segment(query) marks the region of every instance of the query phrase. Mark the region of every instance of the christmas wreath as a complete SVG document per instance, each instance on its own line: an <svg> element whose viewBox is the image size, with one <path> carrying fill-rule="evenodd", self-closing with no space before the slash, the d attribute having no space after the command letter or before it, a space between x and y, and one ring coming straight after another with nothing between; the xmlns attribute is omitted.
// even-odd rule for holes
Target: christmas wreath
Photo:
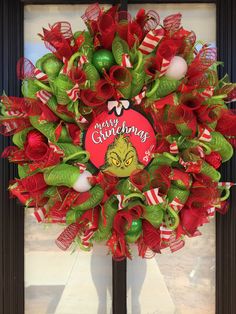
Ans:
<svg viewBox="0 0 236 314"><path fill-rule="evenodd" d="M73 244L84 250L90 250L94 242L106 241L109 250L115 259L131 258L130 243L136 243L141 257L150 257L166 248L173 252L184 246L184 236L192 237L200 235L198 228L209 221L216 211L223 213L227 210L229 190L233 183L220 181L221 174L217 169L233 156L234 137L236 133L236 115L225 105L234 100L236 95L236 85L229 82L227 75L219 81L217 74L216 48L197 42L194 32L181 27L181 13L166 17L161 25L158 12L141 10L132 19L128 12L122 12L115 6L106 11L97 4L89 6L82 17L89 30L72 33L69 22L58 22L44 29L40 36L50 52L38 60L34 66L27 58L20 59L17 65L18 76L22 81L22 98L1 96L0 132L4 135L12 135L13 145L5 149L2 155L18 165L19 178L14 179L9 186L10 193L27 207L34 208L34 215L40 223L61 223L64 229L55 242L61 249L66 250Z"/></svg>

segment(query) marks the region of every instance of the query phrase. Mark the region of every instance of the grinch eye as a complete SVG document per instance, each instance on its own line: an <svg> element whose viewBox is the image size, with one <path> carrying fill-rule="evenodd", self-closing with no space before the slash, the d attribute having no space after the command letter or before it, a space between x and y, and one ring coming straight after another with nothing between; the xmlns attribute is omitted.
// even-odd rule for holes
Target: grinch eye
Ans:
<svg viewBox="0 0 236 314"><path fill-rule="evenodd" d="M112 159L112 163L117 167L119 167L121 164L117 159L113 158Z"/></svg>
<svg viewBox="0 0 236 314"><path fill-rule="evenodd" d="M129 166L132 162L133 161L133 157L131 157L125 161L125 166Z"/></svg>

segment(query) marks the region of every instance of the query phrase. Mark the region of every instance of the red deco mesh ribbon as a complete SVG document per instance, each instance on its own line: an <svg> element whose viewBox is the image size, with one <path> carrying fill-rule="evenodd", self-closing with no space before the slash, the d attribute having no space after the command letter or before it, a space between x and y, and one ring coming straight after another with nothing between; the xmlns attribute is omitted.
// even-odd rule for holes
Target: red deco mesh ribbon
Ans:
<svg viewBox="0 0 236 314"><path fill-rule="evenodd" d="M49 30L43 28L43 35L40 35L42 39L45 43L46 48L50 50L55 56L61 60L63 60L63 57L67 59L68 60L77 49L76 45L72 46L71 45L71 41L73 38L73 34L72 32L70 23L66 22L58 22L50 26L49 24Z"/></svg>
<svg viewBox="0 0 236 314"><path fill-rule="evenodd" d="M31 78L34 76L35 67L31 61L29 59L25 58L20 58L17 63L17 75L18 79L22 80L26 79Z"/></svg>
<svg viewBox="0 0 236 314"><path fill-rule="evenodd" d="M164 195L166 193L170 186L170 180L171 168L168 166L161 166L157 169L155 170L152 176L151 185L152 188L156 188L159 187L159 189L160 193Z"/></svg>
<svg viewBox="0 0 236 314"><path fill-rule="evenodd" d="M71 224L62 232L58 238L57 237L56 243L59 248L63 250L67 250L70 246L78 234L80 234L83 240L84 237L84 241L82 241L82 245L88 246L88 234L90 238L98 228L99 213L99 209L97 208L93 208L95 209L90 209L85 212L78 220L78 222Z"/></svg>
<svg viewBox="0 0 236 314"><path fill-rule="evenodd" d="M100 31L99 38L100 42L105 49L111 49L112 44L115 34L116 30L116 26L115 21L112 15L108 13L104 13L106 14L102 14L98 22L98 27L99 33Z"/></svg>
<svg viewBox="0 0 236 314"><path fill-rule="evenodd" d="M179 13L171 15L170 15L165 18L164 18L163 22L163 26L165 30L171 33L173 33L177 31L179 29L181 25L181 21L182 15Z"/></svg>
<svg viewBox="0 0 236 314"><path fill-rule="evenodd" d="M10 136L22 130L31 126L28 116L28 113L30 109L32 104L38 104L38 101L34 100L35 99L12 97L2 96L0 99L5 108L5 111L6 117L4 116L0 117L0 134L2 134L6 136Z"/></svg>
<svg viewBox="0 0 236 314"><path fill-rule="evenodd" d="M189 66L187 74L188 77L193 77L197 75L206 71L216 60L217 55L216 54L216 48L211 48L207 46L203 46L195 58Z"/></svg>
<svg viewBox="0 0 236 314"><path fill-rule="evenodd" d="M148 250L149 249L156 253L160 253L161 245L160 229L154 228L147 220L143 220L142 225L143 233L138 242L138 246L139 254L141 257L145 257Z"/></svg>
<svg viewBox="0 0 236 314"><path fill-rule="evenodd" d="M138 219L141 215L143 210L141 206L137 205L127 211L118 211L114 219L113 224L113 232L111 237L110 238L107 242L107 244L111 251L115 260L121 260L125 258L126 257L131 258L131 256L128 250L127 244L125 240L125 234L127 230L131 227L132 221Z"/></svg>
<svg viewBox="0 0 236 314"><path fill-rule="evenodd" d="M137 169L137 171L133 171L130 176L130 180L133 185L141 191L143 190L145 186L147 186L150 180L150 176L148 172L145 170L138 171Z"/></svg>

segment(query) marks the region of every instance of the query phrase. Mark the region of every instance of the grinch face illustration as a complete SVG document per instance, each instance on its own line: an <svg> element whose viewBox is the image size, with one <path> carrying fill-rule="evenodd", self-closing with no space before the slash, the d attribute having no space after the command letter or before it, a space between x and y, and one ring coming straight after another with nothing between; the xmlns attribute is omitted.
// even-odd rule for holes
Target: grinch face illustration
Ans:
<svg viewBox="0 0 236 314"><path fill-rule="evenodd" d="M122 134L115 138L113 143L109 145L105 157L105 164L101 167L102 171L111 173L119 177L128 177L134 170L143 169L143 165L139 163L137 154L136 150L132 144L129 140L130 139Z"/></svg>

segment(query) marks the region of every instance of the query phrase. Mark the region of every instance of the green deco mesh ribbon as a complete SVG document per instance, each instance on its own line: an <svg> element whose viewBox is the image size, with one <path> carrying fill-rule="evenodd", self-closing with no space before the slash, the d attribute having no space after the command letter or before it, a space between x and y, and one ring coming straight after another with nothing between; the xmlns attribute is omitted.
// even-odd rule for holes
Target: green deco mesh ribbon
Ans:
<svg viewBox="0 0 236 314"><path fill-rule="evenodd" d="M55 95L59 104L66 105L71 101L66 92L67 91L71 89L74 85L74 84L67 75L62 74L58 74L60 75L52 82L51 81L51 85L53 92Z"/></svg>
<svg viewBox="0 0 236 314"><path fill-rule="evenodd" d="M211 132L211 134L212 138L210 142L207 142L207 144L212 150L217 152L221 155L222 159L223 162L227 161L232 157L233 153L233 149L232 145L228 142L222 134L218 132Z"/></svg>
<svg viewBox="0 0 236 314"><path fill-rule="evenodd" d="M59 113L57 109L57 104L58 106L57 100L55 96L53 96L48 100L47 105L57 116L66 122L74 122L74 119L71 118L65 114L61 113Z"/></svg>
<svg viewBox="0 0 236 314"><path fill-rule="evenodd" d="M51 53L48 53L38 60L37 61L35 66L43 72L46 73L49 79L49 80L53 80L58 76L61 69L63 65L63 63Z"/></svg>
<svg viewBox="0 0 236 314"><path fill-rule="evenodd" d="M85 201L81 203L81 204L71 208L75 209L73 210L78 210L82 211L89 210L87 209L93 208L98 205L99 205L102 200L104 195L104 191L102 187L98 185L97 185L95 186L87 192L85 192L89 194L89 198Z"/></svg>
<svg viewBox="0 0 236 314"><path fill-rule="evenodd" d="M118 65L121 65L122 61L122 55L125 53L129 53L129 47L127 43L127 42L122 39L117 35L116 36L113 41L112 46L112 52L115 60Z"/></svg>
<svg viewBox="0 0 236 314"><path fill-rule="evenodd" d="M133 97L139 94L143 87L145 82L145 75L143 57L142 53L138 51L137 54L137 64L133 70L131 72L132 76L131 93L130 97L132 98Z"/></svg>
<svg viewBox="0 0 236 314"><path fill-rule="evenodd" d="M97 83L100 78L100 77L99 73L95 67L95 66L90 63L85 63L83 69L86 75L87 80L90 82L90 88L93 90L95 90L96 83Z"/></svg>
<svg viewBox="0 0 236 314"><path fill-rule="evenodd" d="M65 164L59 164L51 169L44 172L44 179L47 184L53 186L63 186L72 187L80 176L80 172L79 168L76 167L71 165Z"/></svg>
<svg viewBox="0 0 236 314"><path fill-rule="evenodd" d="M52 142L56 142L56 137L55 133L56 129L57 126L54 123L50 122L40 122L39 117L40 116L31 116L30 119L31 124L33 125L35 129L36 129L40 132ZM66 142L64 143L72 142L72 141L68 133L66 128L63 125L62 129L58 142Z"/></svg>
<svg viewBox="0 0 236 314"><path fill-rule="evenodd" d="M35 82L35 80L31 79L25 79L22 83L22 84L21 90L23 95L25 97L36 99L36 98L35 94L41 89Z"/></svg>
<svg viewBox="0 0 236 314"><path fill-rule="evenodd" d="M190 192L188 191L190 190L184 190L177 187L178 186L171 185L171 186L168 191L168 198L169 202L172 202L176 196L182 204L186 204L185 203L187 200Z"/></svg>
<svg viewBox="0 0 236 314"><path fill-rule="evenodd" d="M181 83L181 81L173 79L170 79L165 76L162 76L162 77L156 80L151 89L151 90L146 93L146 95L147 97L153 99L151 100L156 100L160 98L164 97L175 91L179 86Z"/></svg>
<svg viewBox="0 0 236 314"><path fill-rule="evenodd" d="M102 241L108 239L108 238L111 234L111 232L113 221L118 209L118 201L116 197L114 196L113 196L109 198L104 205L104 214L106 223L105 221L104 223L104 218L102 212L100 213L98 230L96 232L93 238L94 238L95 241Z"/></svg>
<svg viewBox="0 0 236 314"><path fill-rule="evenodd" d="M162 222L163 221L164 213L163 205L161 204L157 204L159 205L153 205L145 206L143 213L143 218L144 218L150 222L155 228L158 228Z"/></svg>

